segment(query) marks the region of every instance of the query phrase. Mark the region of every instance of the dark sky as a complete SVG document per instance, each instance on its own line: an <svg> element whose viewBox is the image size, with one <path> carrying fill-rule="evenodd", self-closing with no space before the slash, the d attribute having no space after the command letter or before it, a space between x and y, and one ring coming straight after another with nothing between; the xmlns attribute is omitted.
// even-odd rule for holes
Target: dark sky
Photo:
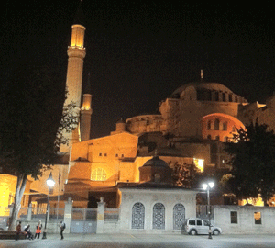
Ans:
<svg viewBox="0 0 275 248"><path fill-rule="evenodd" d="M126 118L146 113L157 113L159 102L167 97L180 85L200 80L200 70L204 69L204 81L209 82L223 83L237 94L246 97L249 102L257 101L264 103L266 98L275 92L274 80L274 16L270 3L259 7L259 3L242 6L238 4L202 4L170 3L166 1L124 1L120 0L110 1L103 0L99 1L83 0L82 4L86 22L85 45L87 53L84 63L83 81L87 83L88 73L91 73L91 79L94 111L92 121L92 137L99 137L106 135L115 128L115 122L120 118ZM56 69L59 76L65 80L67 67L67 48L70 43L70 30L79 1L42 1L8 1L2 6L1 25L1 76L6 77L15 67L17 63L24 63L47 65Z"/></svg>

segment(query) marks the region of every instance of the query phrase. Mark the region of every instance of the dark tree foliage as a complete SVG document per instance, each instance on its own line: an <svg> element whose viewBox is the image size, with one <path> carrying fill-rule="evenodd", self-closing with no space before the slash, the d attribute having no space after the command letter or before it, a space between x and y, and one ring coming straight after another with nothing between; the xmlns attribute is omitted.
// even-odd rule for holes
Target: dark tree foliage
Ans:
<svg viewBox="0 0 275 248"><path fill-rule="evenodd" d="M228 180L228 184L233 193L240 199L244 198L261 196L266 206L269 198L274 195L275 189L275 136L272 130L268 130L268 125L259 125L256 121L256 124L251 123L246 130L242 129L237 130L237 134L234 137L232 142L226 143L226 151L233 156L232 157L230 162L232 165L232 177Z"/></svg>
<svg viewBox="0 0 275 248"><path fill-rule="evenodd" d="M17 176L17 180L15 202L14 212L12 217L11 226L14 228L16 216L20 208L21 199L25 190L28 174L37 179L45 165L51 165L56 158L62 138L61 132L62 128L66 124L63 123L64 118L62 110L65 97L65 82L60 80L57 74L52 72L47 68L31 68L21 65L12 75L7 82L4 82L0 95L1 102L0 115L0 166L2 169L2 173L11 174Z"/></svg>
<svg viewBox="0 0 275 248"><path fill-rule="evenodd" d="M172 180L174 185L176 186L180 186L186 188L190 188L197 187L199 182L202 177L202 173L200 171L193 162L191 165L186 163L182 164L176 162L175 164L169 166L172 168Z"/></svg>

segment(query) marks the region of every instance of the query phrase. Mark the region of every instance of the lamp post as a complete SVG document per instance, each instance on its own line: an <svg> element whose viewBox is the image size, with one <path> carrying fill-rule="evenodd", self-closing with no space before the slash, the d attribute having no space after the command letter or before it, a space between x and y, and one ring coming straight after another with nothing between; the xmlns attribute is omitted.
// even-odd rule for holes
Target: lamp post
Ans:
<svg viewBox="0 0 275 248"><path fill-rule="evenodd" d="M49 187L49 193L47 199L47 207L46 214L45 225L43 233L43 235L42 239L47 239L47 223L49 216L49 198L51 186L52 188L55 184L55 182L52 177L52 173L50 171L49 177L46 182L47 182L47 186Z"/></svg>
<svg viewBox="0 0 275 248"><path fill-rule="evenodd" d="M210 189L214 187L214 182L209 182L204 184L203 185L203 189L206 190L207 190L207 200L208 204L207 205L208 211L209 227L208 236L209 234L208 239L212 239L211 223L211 219L210 214L211 214L210 205L210 195L209 193Z"/></svg>

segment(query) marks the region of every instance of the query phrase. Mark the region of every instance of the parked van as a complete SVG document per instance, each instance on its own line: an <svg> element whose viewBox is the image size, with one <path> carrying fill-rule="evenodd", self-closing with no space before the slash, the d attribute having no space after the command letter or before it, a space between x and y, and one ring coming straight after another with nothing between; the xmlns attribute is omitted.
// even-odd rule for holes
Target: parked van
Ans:
<svg viewBox="0 0 275 248"><path fill-rule="evenodd" d="M191 218L186 220L185 220L183 228L184 229L182 230L191 235L204 234L208 234L209 230L209 224L210 224L211 230L213 235L218 235L222 233L222 229L218 227L216 227L209 223L209 221L196 218Z"/></svg>

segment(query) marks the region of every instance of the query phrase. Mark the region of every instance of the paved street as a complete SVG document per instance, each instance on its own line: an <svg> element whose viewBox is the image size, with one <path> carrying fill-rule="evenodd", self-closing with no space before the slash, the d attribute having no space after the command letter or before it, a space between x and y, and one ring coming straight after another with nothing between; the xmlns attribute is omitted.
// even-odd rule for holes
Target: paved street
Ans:
<svg viewBox="0 0 275 248"><path fill-rule="evenodd" d="M208 240L208 236L194 236L174 234L166 234L162 235L154 234L87 234L83 235L79 234L65 234L65 239L61 241L58 234L48 234L48 240L36 240L32 241L24 240L17 241L11 240L0 240L0 248L17 247L37 247L42 248L51 247L55 248L64 247L73 248L84 247L90 247L101 248L105 247L120 248L159 248L163 247L176 248L182 247L191 248L203 248L214 247L219 248L223 247L234 248L251 248L275 247L275 235L226 235L214 236L212 240Z"/></svg>

